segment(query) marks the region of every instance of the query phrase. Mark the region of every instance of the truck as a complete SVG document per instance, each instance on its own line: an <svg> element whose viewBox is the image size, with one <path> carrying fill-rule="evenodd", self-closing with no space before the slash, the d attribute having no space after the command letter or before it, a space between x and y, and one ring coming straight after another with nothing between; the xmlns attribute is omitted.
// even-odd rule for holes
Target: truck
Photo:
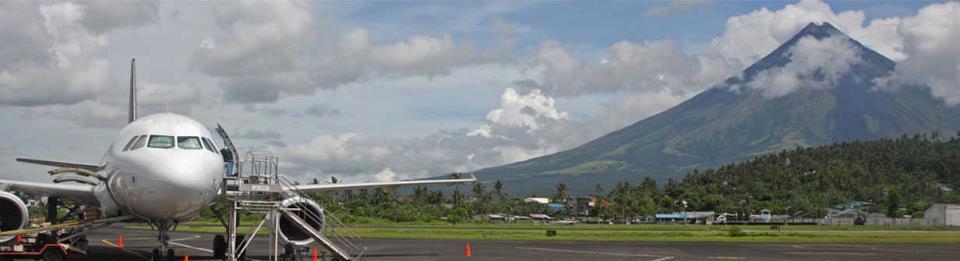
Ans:
<svg viewBox="0 0 960 261"><path fill-rule="evenodd" d="M87 251L88 243L86 236L72 229L55 229L38 232L27 232L17 235L16 239L0 245L0 261L6 261L16 259L32 259L48 261L60 261L70 258L77 258L85 256Z"/></svg>

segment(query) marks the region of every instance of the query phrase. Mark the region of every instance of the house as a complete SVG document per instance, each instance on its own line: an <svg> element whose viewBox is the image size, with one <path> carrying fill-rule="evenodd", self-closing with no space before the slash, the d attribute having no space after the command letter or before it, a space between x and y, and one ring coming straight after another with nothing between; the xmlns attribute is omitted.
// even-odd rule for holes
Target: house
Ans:
<svg viewBox="0 0 960 261"><path fill-rule="evenodd" d="M524 222L531 221L531 219L529 216L525 216L515 215L511 217L511 220L514 222Z"/></svg>
<svg viewBox="0 0 960 261"><path fill-rule="evenodd" d="M935 204L927 209L924 214L924 218L932 225L951 226L960 226L960 205L956 204Z"/></svg>
<svg viewBox="0 0 960 261"><path fill-rule="evenodd" d="M755 222L768 223L771 221L772 217L772 213L770 209L764 208L765 209L761 209L759 214L750 215L749 217L749 221L751 222Z"/></svg>
<svg viewBox="0 0 960 261"><path fill-rule="evenodd" d="M598 204L598 199L591 197L578 197L573 200L571 210L573 215L578 216L590 216L593 210Z"/></svg>
<svg viewBox="0 0 960 261"><path fill-rule="evenodd" d="M507 215L501 214L488 214L484 216L486 220L491 223L496 223L498 224L503 223L507 223L508 219Z"/></svg>
<svg viewBox="0 0 960 261"><path fill-rule="evenodd" d="M555 219L545 214L544 214L530 214L529 217L534 221L547 221Z"/></svg>
<svg viewBox="0 0 960 261"><path fill-rule="evenodd" d="M667 213L655 214L656 221L659 223L676 223L681 222L700 224L712 223L715 212L711 211L701 211L697 212L679 212Z"/></svg>

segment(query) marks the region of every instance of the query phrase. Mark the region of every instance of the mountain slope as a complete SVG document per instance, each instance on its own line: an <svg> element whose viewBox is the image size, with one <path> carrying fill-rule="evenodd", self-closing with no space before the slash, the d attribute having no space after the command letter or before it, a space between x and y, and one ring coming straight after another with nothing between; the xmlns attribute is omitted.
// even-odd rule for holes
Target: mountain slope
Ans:
<svg viewBox="0 0 960 261"><path fill-rule="evenodd" d="M744 70L742 75L731 78L670 109L570 150L508 165L479 170L476 175L484 180L505 180L508 190L516 194L553 193L553 185L562 181L575 193L588 193L599 183L610 187L618 181L638 181L647 176L660 180L681 177L696 168L712 167L786 149L861 139L870 139L933 131L937 125L946 130L956 130L960 125L956 117L957 108L939 108L940 103L923 87L905 86L892 90L876 90L873 79L889 75L896 65L893 61L851 39L828 23L817 25L812 23L770 54ZM815 69L808 77L809 83L805 82L787 95L771 96L764 88L784 88L771 81L775 86L759 86L771 73L789 69L794 60L805 59L797 49L801 41L839 39L856 53L857 60L840 74L832 75L830 65Z"/></svg>

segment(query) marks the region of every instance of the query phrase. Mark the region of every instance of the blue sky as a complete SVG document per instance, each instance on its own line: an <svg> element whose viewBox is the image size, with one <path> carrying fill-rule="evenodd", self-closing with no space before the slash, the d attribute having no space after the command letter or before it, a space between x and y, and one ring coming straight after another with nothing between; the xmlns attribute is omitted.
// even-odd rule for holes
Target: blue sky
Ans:
<svg viewBox="0 0 960 261"><path fill-rule="evenodd" d="M430 34L452 33L456 36L476 39L479 45L495 44L498 32L493 28L491 16L496 16L517 26L526 28L530 31L521 38L520 46L534 46L546 39L552 39L589 49L602 49L614 42L625 40L640 41L672 38L681 43L685 50L693 52L702 51L711 40L723 33L725 23L729 17L748 13L761 8L777 10L796 1L711 1L665 15L649 16L643 14L655 6L670 4L663 1L546 1L503 4L503 13L491 14L479 19L462 19L466 16L484 16L481 11L488 3L476 1L462 2L440 1L373 1L364 3L336 4L321 4L318 9L328 5L341 10L337 16L345 20L348 26L366 27L380 32L378 40L387 42L399 40L413 33ZM912 15L918 8L936 1L829 1L835 12L858 10L864 11L868 21L878 18Z"/></svg>
<svg viewBox="0 0 960 261"><path fill-rule="evenodd" d="M185 114L207 125L224 124L245 148L271 151L281 156L287 175L306 178L336 176L352 180L420 177L510 163L568 149L676 105L750 65L809 22L831 22L854 38L897 61L913 79L929 80L934 93L951 103L960 102L955 76L960 72L911 68L956 68L957 19L960 7L956 1L824 1L798 1L372 1L360 2L294 1L186 2L44 2L6 1L0 11L0 42L11 43L0 54L0 121L0 133L13 142L0 145L0 167L8 170L5 177L41 180L44 169L14 163L12 158L21 156L96 163L124 122L126 86L130 58L137 56L143 113L171 112Z"/></svg>

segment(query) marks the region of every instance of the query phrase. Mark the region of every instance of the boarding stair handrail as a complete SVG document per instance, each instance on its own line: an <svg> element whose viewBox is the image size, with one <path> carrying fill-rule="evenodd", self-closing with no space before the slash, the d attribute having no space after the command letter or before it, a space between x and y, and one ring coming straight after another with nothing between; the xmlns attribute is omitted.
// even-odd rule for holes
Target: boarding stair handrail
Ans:
<svg viewBox="0 0 960 261"><path fill-rule="evenodd" d="M366 252L367 248L354 242L360 239L358 234L343 223L333 215L327 212L323 213L322 217L317 213L300 210L309 221L324 224L322 231L311 231L311 235L315 232L315 234L324 238L323 240L315 238L325 244L331 244L335 246L343 247L344 249L339 250L329 249L335 252L343 258L348 259L357 259L363 256ZM303 198L309 198L308 195L294 185L293 183L281 176L278 180L280 184L284 187L285 197L292 198L298 197ZM300 228L306 230L315 230L308 225ZM285 211L298 210L294 208L284 208ZM337 252L345 249L347 252Z"/></svg>

